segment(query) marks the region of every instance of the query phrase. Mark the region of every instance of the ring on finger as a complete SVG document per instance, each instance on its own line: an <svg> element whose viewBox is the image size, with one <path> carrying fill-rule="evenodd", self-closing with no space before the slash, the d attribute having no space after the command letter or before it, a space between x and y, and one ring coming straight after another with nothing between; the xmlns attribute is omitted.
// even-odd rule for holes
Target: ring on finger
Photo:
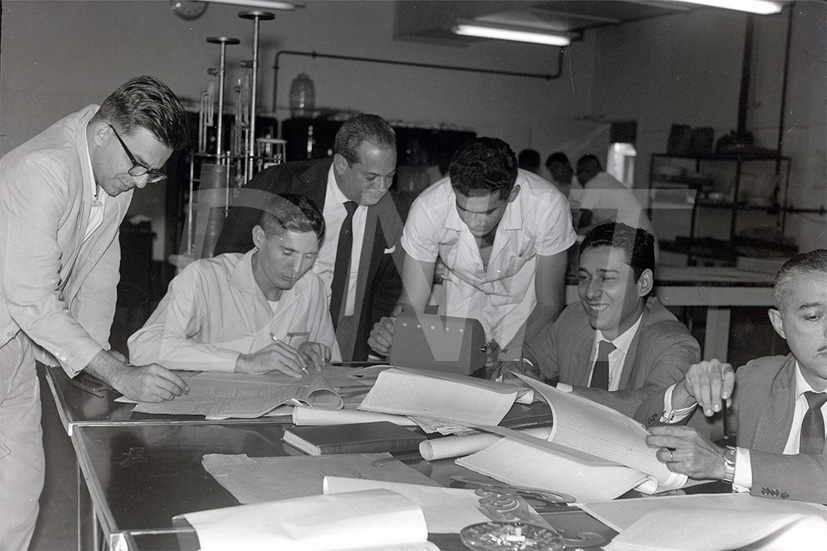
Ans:
<svg viewBox="0 0 827 551"><path fill-rule="evenodd" d="M669 462L673 462L673 450L670 450L669 453Z"/></svg>

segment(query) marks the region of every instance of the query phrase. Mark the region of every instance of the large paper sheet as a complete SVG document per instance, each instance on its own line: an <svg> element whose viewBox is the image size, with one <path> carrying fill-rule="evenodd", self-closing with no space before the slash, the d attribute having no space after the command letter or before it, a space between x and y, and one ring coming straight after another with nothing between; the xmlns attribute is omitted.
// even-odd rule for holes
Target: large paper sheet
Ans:
<svg viewBox="0 0 827 551"><path fill-rule="evenodd" d="M358 409L367 411L415 416L430 417L463 425L497 425L513 405L519 391L516 387L454 374L394 367L381 372L375 384Z"/></svg>
<svg viewBox="0 0 827 551"><path fill-rule="evenodd" d="M806 515L817 515L827 520L827 509L824 505L812 504L806 502L773 500L755 496L745 493L732 493L728 494L705 494L678 496L663 496L621 500L612 502L582 504L581 508L617 532L622 532L644 516L663 508L694 508L704 510L720 510L777 514L782 513L798 513Z"/></svg>
<svg viewBox="0 0 827 551"><path fill-rule="evenodd" d="M188 378L189 392L169 401L154 403L142 402L137 404L133 411L154 414L166 414L203 415L211 419L240 418L254 418L259 417L284 404L302 405L330 409L337 409L343 406L343 401L322 372L312 372L299 379L294 379L287 376L255 375L204 372Z"/></svg>
<svg viewBox="0 0 827 551"><path fill-rule="evenodd" d="M427 529L422 511L417 505L398 493L380 489L368 491L306 497L282 501L189 513L182 515L196 530L202 551L237 549L253 550L316 551L380 548L396 545L408 545L408 549L439 550L427 541Z"/></svg>
<svg viewBox="0 0 827 551"><path fill-rule="evenodd" d="M561 453L549 447L538 447L510 438L502 438L490 446L478 452L454 461L459 465L511 485L538 489L573 496L577 502L592 501L602 501L614 499L641 484L648 477L638 471L619 465L595 464L580 460L568 453Z"/></svg>
<svg viewBox="0 0 827 551"><path fill-rule="evenodd" d="M610 408L570 393L565 393L534 379L528 377L520 376L524 381L538 392L549 404L552 410L553 424L549 441L569 449L576 450L622 465L635 469L653 478L658 484L658 492L682 487L687 481L686 475L670 472L666 465L657 459L656 450L645 444L648 432L642 424Z"/></svg>
<svg viewBox="0 0 827 551"><path fill-rule="evenodd" d="M731 511L723 509L706 509L671 507L649 513L634 523L605 547L606 551L726 551L737 549L776 551L821 548L827 541L827 521L817 516L809 516L798 513L778 513Z"/></svg>
<svg viewBox="0 0 827 551"><path fill-rule="evenodd" d="M431 486L439 486L436 482L386 453L376 454L341 454L326 456L269 457L251 458L246 455L207 454L201 460L205 469L243 505L313 495L323 494L323 479L328 476L399 482Z"/></svg>
<svg viewBox="0 0 827 551"><path fill-rule="evenodd" d="M424 514L429 533L457 533L463 528L472 524L486 522L491 520L478 509L480 498L474 490L425 486L421 485L327 476L324 482L324 494L333 494L378 489L386 489L403 495L421 508Z"/></svg>

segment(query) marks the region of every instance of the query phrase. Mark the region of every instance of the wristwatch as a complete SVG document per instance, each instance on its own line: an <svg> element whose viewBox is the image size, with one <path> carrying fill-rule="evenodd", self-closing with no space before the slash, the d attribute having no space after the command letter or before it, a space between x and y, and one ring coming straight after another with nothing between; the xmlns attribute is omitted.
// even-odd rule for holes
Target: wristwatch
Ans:
<svg viewBox="0 0 827 551"><path fill-rule="evenodd" d="M725 472L722 480L728 483L732 483L735 475L736 457L736 448L732 446L728 446L723 450L722 455L724 462L724 466Z"/></svg>

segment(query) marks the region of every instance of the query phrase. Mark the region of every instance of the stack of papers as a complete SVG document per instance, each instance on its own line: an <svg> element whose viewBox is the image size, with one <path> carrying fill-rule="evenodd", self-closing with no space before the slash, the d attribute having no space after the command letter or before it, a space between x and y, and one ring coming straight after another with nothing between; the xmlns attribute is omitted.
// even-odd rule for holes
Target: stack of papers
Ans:
<svg viewBox="0 0 827 551"><path fill-rule="evenodd" d="M520 395L526 395L528 391L516 387L456 374L426 370L392 367L380 373L374 386L359 406L358 410L402 415L432 419L464 426L473 425L498 425ZM533 397L533 392L525 398L530 402Z"/></svg>
<svg viewBox="0 0 827 551"><path fill-rule="evenodd" d="M669 471L655 456L656 450L646 444L647 431L640 423L612 409L572 394L562 392L536 380L523 377L549 404L552 410L553 424L549 436L543 440L518 431L494 426L482 428L506 437L472 455L456 460L460 465L510 484L569 494L579 501L603 501L613 499L633 488L649 493L679 488L686 484L687 476Z"/></svg>

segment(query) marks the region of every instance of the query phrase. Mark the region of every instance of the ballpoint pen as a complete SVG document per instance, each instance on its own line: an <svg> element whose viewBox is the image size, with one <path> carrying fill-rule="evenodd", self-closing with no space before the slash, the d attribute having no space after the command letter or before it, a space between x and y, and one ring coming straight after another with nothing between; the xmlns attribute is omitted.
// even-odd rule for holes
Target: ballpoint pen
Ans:
<svg viewBox="0 0 827 551"><path fill-rule="evenodd" d="M279 340L271 331L270 336L273 342L279 342ZM308 370L307 370L306 366L302 366L301 369L305 374L309 374ZM293 334L289 333L288 332L288 336L291 341L292 339ZM288 346L290 346L290 342L288 340Z"/></svg>

